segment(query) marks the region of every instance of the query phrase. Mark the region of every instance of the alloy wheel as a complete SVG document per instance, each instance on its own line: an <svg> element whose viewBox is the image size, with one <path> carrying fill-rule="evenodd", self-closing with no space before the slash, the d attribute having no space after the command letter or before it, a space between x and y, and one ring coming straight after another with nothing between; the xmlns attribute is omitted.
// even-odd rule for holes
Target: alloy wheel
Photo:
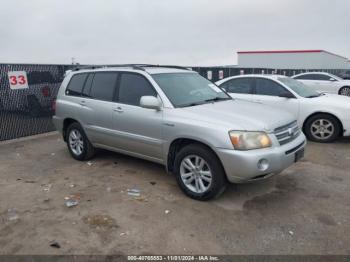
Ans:
<svg viewBox="0 0 350 262"><path fill-rule="evenodd" d="M78 156L82 154L84 148L84 144L83 137L81 134L77 129L72 129L69 135L69 145L71 150L74 154Z"/></svg>
<svg viewBox="0 0 350 262"><path fill-rule="evenodd" d="M350 96L350 87L345 87L340 90L340 95L349 96Z"/></svg>
<svg viewBox="0 0 350 262"><path fill-rule="evenodd" d="M311 134L316 138L321 140L325 140L331 137L334 133L335 128L333 123L330 121L326 119L316 119L311 125Z"/></svg>
<svg viewBox="0 0 350 262"><path fill-rule="evenodd" d="M212 173L210 169L209 165L204 159L199 156L195 155L189 155L183 159L180 165L180 173L181 179L185 186L191 191L195 193L203 193L207 191L210 187L212 182Z"/></svg>

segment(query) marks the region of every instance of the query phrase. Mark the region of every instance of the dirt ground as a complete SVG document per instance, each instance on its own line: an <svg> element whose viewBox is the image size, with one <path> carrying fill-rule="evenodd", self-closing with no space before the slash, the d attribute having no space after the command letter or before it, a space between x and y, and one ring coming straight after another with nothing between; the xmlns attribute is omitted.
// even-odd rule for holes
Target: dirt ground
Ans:
<svg viewBox="0 0 350 262"><path fill-rule="evenodd" d="M134 158L102 150L91 162L78 162L71 158L64 143L56 133L39 138L9 143L0 143L0 254L223 254L350 254L350 139L345 139L333 144L308 144L305 159L277 176L262 182L239 185L231 185L219 199L207 202L194 201L183 195L172 176L167 174L162 166ZM77 206L65 207L65 197L71 196L79 202ZM128 195L127 189L140 189L140 197ZM50 246L55 240L60 248Z"/></svg>

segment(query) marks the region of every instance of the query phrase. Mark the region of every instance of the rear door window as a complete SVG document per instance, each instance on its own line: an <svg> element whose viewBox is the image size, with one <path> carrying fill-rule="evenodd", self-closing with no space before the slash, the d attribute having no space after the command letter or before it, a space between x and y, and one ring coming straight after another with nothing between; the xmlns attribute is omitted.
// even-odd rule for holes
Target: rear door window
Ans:
<svg viewBox="0 0 350 262"><path fill-rule="evenodd" d="M82 92L82 96L86 97L90 97L90 93L93 79L94 75L92 72L87 78Z"/></svg>
<svg viewBox="0 0 350 262"><path fill-rule="evenodd" d="M140 105L140 100L142 96L153 96L157 97L157 94L153 87L147 79L143 76L139 74L129 73L123 73L120 80L119 93L118 102L125 104L133 105L138 106Z"/></svg>
<svg viewBox="0 0 350 262"><path fill-rule="evenodd" d="M91 87L90 96L91 98L106 101L113 101L114 94L116 86L117 81L118 73L114 72L96 72L94 76Z"/></svg>
<svg viewBox="0 0 350 262"><path fill-rule="evenodd" d="M81 93L85 82L88 74L86 73L80 73L82 74L77 74L73 75L66 89L66 95L75 96L81 96Z"/></svg>
<svg viewBox="0 0 350 262"><path fill-rule="evenodd" d="M228 92L230 93L247 94L252 94L253 87L254 83L254 79L252 78L240 78L236 79L233 79L226 82L221 85L220 87L224 89Z"/></svg>

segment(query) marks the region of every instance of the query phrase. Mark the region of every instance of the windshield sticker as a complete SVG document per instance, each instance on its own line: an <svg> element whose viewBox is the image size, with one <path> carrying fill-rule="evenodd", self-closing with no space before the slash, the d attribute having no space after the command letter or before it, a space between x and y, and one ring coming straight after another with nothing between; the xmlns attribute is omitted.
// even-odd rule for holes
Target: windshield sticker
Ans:
<svg viewBox="0 0 350 262"><path fill-rule="evenodd" d="M209 87L213 90L218 93L223 92L220 88L213 84L208 84Z"/></svg>

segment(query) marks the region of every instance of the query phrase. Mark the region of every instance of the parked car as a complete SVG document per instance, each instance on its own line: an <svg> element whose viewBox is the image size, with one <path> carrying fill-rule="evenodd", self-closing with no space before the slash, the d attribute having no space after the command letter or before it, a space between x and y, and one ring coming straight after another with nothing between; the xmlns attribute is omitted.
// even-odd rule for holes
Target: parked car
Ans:
<svg viewBox="0 0 350 262"><path fill-rule="evenodd" d="M195 199L206 200L217 196L224 191L227 181L234 183L263 179L280 172L304 156L305 137L298 127L295 118L289 113L275 110L269 107L233 99L219 88L198 74L190 70L156 66L130 66L79 70L69 73L61 85L56 102L56 112L53 118L56 128L62 133L72 157L78 160L87 160L93 156L96 148L102 148L160 163L166 167L167 171L175 174L178 184L185 194Z"/></svg>
<svg viewBox="0 0 350 262"><path fill-rule="evenodd" d="M340 75L341 78L345 80L350 80L350 70L346 70L345 72Z"/></svg>
<svg viewBox="0 0 350 262"><path fill-rule="evenodd" d="M216 84L228 92L235 98L258 103L275 107L281 110L285 110L293 114L298 120L299 126L310 140L318 142L331 142L341 136L350 136L350 98L348 97L330 94L321 94L311 89L302 83L291 78L280 75L244 75L231 77L218 81Z"/></svg>
<svg viewBox="0 0 350 262"><path fill-rule="evenodd" d="M307 73L302 73L291 77L301 82L310 87L314 90L323 93L339 94L340 95L350 96L350 80L345 80L341 78L331 74L323 72L311 72Z"/></svg>

